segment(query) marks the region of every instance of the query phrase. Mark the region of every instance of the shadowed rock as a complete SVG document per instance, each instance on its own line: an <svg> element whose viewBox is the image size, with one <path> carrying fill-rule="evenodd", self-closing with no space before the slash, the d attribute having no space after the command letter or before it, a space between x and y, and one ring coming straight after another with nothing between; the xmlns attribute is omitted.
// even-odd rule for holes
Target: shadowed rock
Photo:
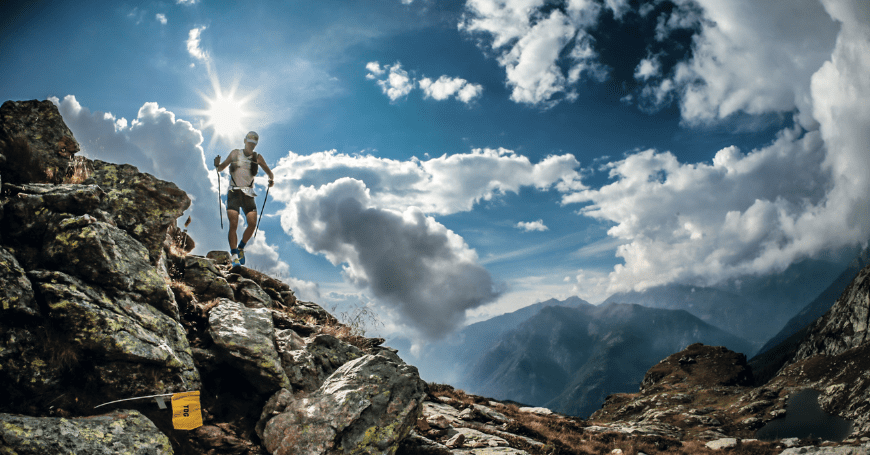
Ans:
<svg viewBox="0 0 870 455"><path fill-rule="evenodd" d="M157 393L180 390L194 390L200 386L199 374L195 367L184 329L179 323L152 307L130 299L111 298L99 288L64 273L55 271L32 271L29 276L50 310L50 318L64 328L69 337L68 342L75 346L88 352L112 365L106 369L100 379L108 396L118 396L127 393ZM161 371L160 379L147 380L146 371Z"/></svg>
<svg viewBox="0 0 870 455"><path fill-rule="evenodd" d="M5 101L0 108L0 153L6 157L5 163L0 163L0 168L6 181L12 183L32 182L41 183L60 183L65 175L70 165L70 158L79 151L79 146L72 133L63 121L56 106L51 101Z"/></svg>
<svg viewBox="0 0 870 455"><path fill-rule="evenodd" d="M35 301L32 286L25 273L14 256L9 251L4 248L0 247L0 288L4 292L0 296L0 314L20 314L32 316L41 316L41 313Z"/></svg>

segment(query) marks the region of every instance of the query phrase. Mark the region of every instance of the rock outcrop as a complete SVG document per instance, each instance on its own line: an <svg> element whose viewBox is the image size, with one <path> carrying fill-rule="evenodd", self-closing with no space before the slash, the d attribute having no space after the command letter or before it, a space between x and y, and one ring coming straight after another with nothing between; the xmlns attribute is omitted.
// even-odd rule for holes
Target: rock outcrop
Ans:
<svg viewBox="0 0 870 455"><path fill-rule="evenodd" d="M755 385L745 357L722 348L694 345L679 353L670 356L649 370L638 393L612 395L590 419L609 428L620 427L634 431L685 439L753 438L767 423L789 415L788 399L808 390L820 392L818 400L823 412L852 422L848 443L870 439L870 380L866 372L870 369L870 345L867 334L868 309L870 305L870 266L864 268L828 312L811 326L784 367L769 381L759 386ZM786 453L854 453L867 453L867 447L855 448L850 445L844 451L808 449L804 452L791 451Z"/></svg>

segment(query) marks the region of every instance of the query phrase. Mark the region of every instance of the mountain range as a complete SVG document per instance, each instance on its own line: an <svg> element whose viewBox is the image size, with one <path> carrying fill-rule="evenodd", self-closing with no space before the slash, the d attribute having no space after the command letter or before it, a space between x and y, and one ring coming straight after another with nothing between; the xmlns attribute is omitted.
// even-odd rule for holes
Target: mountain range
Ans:
<svg viewBox="0 0 870 455"><path fill-rule="evenodd" d="M695 342L728 346L738 351L750 347L745 341L705 322L683 310L668 310L648 308L639 305L610 303L598 306L586 305L575 307L551 306L543 308L535 315L506 334L466 370L467 374L456 385L479 394L500 399L508 399L536 406L544 406L564 414L587 416L599 408L608 394L635 390L647 370L662 358Z"/></svg>
<svg viewBox="0 0 870 455"><path fill-rule="evenodd" d="M805 260L790 267L781 273L765 278L750 277L715 288L674 284L652 288L645 291L614 294L597 307L575 296L561 301L552 299L467 326L451 337L422 347L420 374L427 380L453 384L473 393L549 408L572 415L588 415L596 410L609 394L634 390L648 368L668 354L698 342L710 345L720 345L749 356L779 343L783 338L769 338L778 333L792 335L825 312L866 262L866 249L844 270L838 261ZM749 363L757 370L759 380L769 379L782 364L760 356ZM393 339L390 344L404 350L411 349L409 340ZM802 332L794 336L793 344L801 339ZM792 322L786 323L791 315L795 315Z"/></svg>

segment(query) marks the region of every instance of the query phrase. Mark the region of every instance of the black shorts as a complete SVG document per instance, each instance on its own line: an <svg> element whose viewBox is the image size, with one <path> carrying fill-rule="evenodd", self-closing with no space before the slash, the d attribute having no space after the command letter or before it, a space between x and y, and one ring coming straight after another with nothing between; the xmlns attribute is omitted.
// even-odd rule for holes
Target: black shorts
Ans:
<svg viewBox="0 0 870 455"><path fill-rule="evenodd" d="M228 192L227 203L227 211L232 210L238 212L242 212L247 216L248 213L252 211L256 213L256 207L255 198L244 194L241 190L231 190Z"/></svg>

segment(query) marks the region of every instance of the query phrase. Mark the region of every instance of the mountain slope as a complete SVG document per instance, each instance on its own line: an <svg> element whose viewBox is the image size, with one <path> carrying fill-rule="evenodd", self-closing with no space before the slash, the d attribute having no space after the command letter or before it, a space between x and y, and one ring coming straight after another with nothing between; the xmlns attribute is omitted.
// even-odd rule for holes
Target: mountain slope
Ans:
<svg viewBox="0 0 870 455"><path fill-rule="evenodd" d="M793 265L778 274L762 277L746 277L718 287L705 287L675 284L653 287L640 292L635 291L613 294L603 303L636 303L650 308L683 309L712 325L722 328L753 343L753 348L743 353L753 356L794 315L808 304L811 297L818 295L835 280L845 267L845 262L809 259Z"/></svg>
<svg viewBox="0 0 870 455"><path fill-rule="evenodd" d="M653 309L631 304L608 304L608 305L573 308L555 307L544 308L538 314L508 333L471 368L459 385L478 394L552 408L556 411L576 415L587 415L599 407L607 395L617 392L635 390L647 369L666 356L696 342L727 346L739 350L748 348L747 342L708 324L682 310Z"/></svg>
<svg viewBox="0 0 870 455"><path fill-rule="evenodd" d="M555 306L574 307L594 307L589 303L575 296L561 301L553 299L533 304L512 312L466 326L454 335L447 339L427 344L419 356L422 361L418 362L421 376L429 382L454 383L459 380L466 365L474 364L483 354L499 341L503 334L515 328L540 312L544 308ZM388 341L390 345L404 352L409 352L412 344L407 340L396 339Z"/></svg>

